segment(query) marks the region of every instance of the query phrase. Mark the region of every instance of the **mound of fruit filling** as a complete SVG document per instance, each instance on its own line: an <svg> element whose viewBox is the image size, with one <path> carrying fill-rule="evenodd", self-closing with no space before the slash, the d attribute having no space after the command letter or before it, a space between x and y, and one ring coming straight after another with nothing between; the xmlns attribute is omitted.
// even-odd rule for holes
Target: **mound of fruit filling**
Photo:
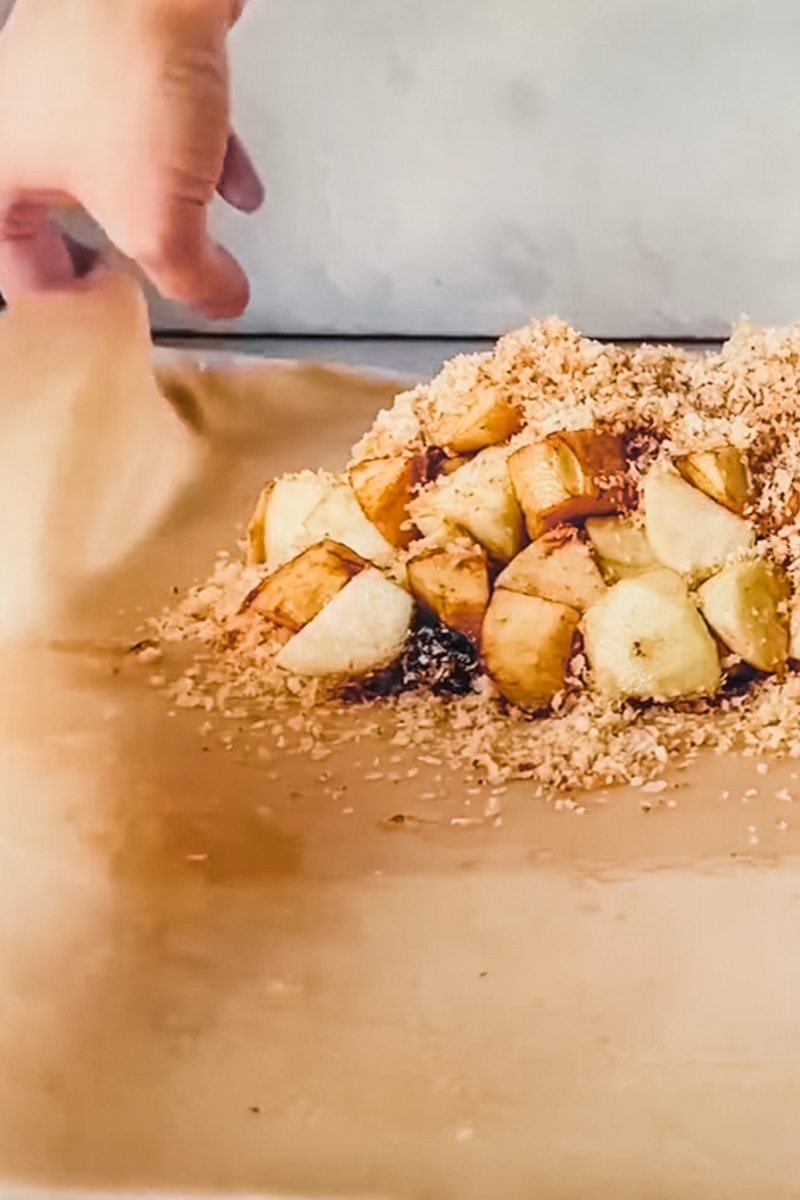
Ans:
<svg viewBox="0 0 800 1200"><path fill-rule="evenodd" d="M800 754L800 593L800 328L767 331L743 325L719 353L696 356L670 347L618 347L596 343L551 319L506 336L492 352L453 359L434 381L398 396L392 409L380 414L340 474L309 470L269 481L255 505L242 563L222 559L213 577L160 624L164 637L200 639L203 665L176 687L188 706L222 685L245 706L294 704L312 728L319 708L390 712L394 744L448 746L452 759L484 764L495 778L524 776L571 788L656 776L671 761L690 762L700 746Z"/></svg>

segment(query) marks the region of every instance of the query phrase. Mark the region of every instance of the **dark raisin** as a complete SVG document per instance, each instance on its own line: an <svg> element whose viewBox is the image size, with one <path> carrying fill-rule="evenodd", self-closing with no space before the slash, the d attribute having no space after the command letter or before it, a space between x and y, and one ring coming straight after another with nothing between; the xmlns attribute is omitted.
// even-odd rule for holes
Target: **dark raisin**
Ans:
<svg viewBox="0 0 800 1200"><path fill-rule="evenodd" d="M730 669L725 676L724 685L724 693L729 696L736 696L748 692L757 681L763 677L759 671L743 662Z"/></svg>
<svg viewBox="0 0 800 1200"><path fill-rule="evenodd" d="M336 690L336 698L343 703L355 705L386 698L417 688L428 688L438 695L465 695L472 691L479 666L476 649L470 639L455 630L440 624L422 624L414 630L402 658L395 666L372 674L362 679L347 681Z"/></svg>
<svg viewBox="0 0 800 1200"><path fill-rule="evenodd" d="M427 687L436 694L451 695L463 695L472 691L478 668L477 654L473 643L464 635L444 625L423 625L414 632L400 664L403 686L407 688L416 687Z"/></svg>
<svg viewBox="0 0 800 1200"><path fill-rule="evenodd" d="M448 455L443 449L437 446L429 446L425 453L425 477L427 481L432 481L436 479L440 473L444 465L448 460Z"/></svg>
<svg viewBox="0 0 800 1200"><path fill-rule="evenodd" d="M336 692L337 699L346 704L359 704L396 695L403 687L403 678L399 667L395 666L372 674L362 679L352 680L341 685Z"/></svg>

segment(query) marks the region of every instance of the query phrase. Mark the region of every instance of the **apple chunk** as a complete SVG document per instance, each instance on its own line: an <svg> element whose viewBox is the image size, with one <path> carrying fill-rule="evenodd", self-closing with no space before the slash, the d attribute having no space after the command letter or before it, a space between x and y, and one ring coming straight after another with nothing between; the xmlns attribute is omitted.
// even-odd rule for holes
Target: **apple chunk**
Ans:
<svg viewBox="0 0 800 1200"><path fill-rule="evenodd" d="M425 455L395 456L364 460L350 468L349 481L355 495L366 516L390 544L398 548L406 547L412 541L414 532L408 517L409 506L420 485L426 481L427 473Z"/></svg>
<svg viewBox="0 0 800 1200"><path fill-rule="evenodd" d="M592 687L613 698L665 701L713 695L718 691L721 680L720 661L715 643L680 577L665 569L620 581L609 590L605 598L586 613L583 626L586 652L592 669Z"/></svg>
<svg viewBox="0 0 800 1200"><path fill-rule="evenodd" d="M544 535L516 556L497 579L497 587L529 595L533 595L583 611L602 598L607 588L588 546L580 540L572 528Z"/></svg>
<svg viewBox="0 0 800 1200"><path fill-rule="evenodd" d="M522 427L522 415L520 409L509 399L501 395L487 383L479 383L471 391L468 396L461 404L458 412L446 412L435 422L431 432L434 440L450 453L459 454L471 453L503 442Z"/></svg>
<svg viewBox="0 0 800 1200"><path fill-rule="evenodd" d="M800 662L800 595L796 591L790 609L790 658L796 662Z"/></svg>
<svg viewBox="0 0 800 1200"><path fill-rule="evenodd" d="M343 545L327 540L303 552L296 558L285 564L261 583L246 599L244 608L257 613L296 633L314 619L339 591L368 565L365 560Z"/></svg>
<svg viewBox="0 0 800 1200"><path fill-rule="evenodd" d="M774 673L784 669L789 655L789 614L790 587L786 575L775 566L759 558L730 562L722 571L705 582L698 591L700 607L708 623L724 643L745 662L759 670Z"/></svg>
<svg viewBox="0 0 800 1200"><path fill-rule="evenodd" d="M276 660L278 666L293 674L310 677L359 677L392 664L402 653L410 632L413 615L413 600L407 592L388 580L375 568L368 568L352 580L323 608L319 614L284 646Z"/></svg>
<svg viewBox="0 0 800 1200"><path fill-rule="evenodd" d="M482 638L482 650L484 666L501 694L514 703L531 710L545 709L564 686L580 616L576 609L535 596L499 589L494 594L485 619Z"/></svg>
<svg viewBox="0 0 800 1200"><path fill-rule="evenodd" d="M752 527L741 517L733 513L687 482L673 468L657 465L647 475L643 484L647 537L659 561L665 566L684 575L699 577L711 574L731 556L747 551L754 545L755 537Z"/></svg>
<svg viewBox="0 0 800 1200"><path fill-rule="evenodd" d="M509 468L514 488L524 513L530 537L535 539L559 524L584 520L588 517L618 513L630 506L630 487L626 473L626 460L623 440L611 434L589 430L557 433L540 442L517 451L510 457Z"/></svg>
<svg viewBox="0 0 800 1200"><path fill-rule="evenodd" d="M714 450L695 452L675 460L676 467L685 480L731 511L741 515L751 499L751 488L747 465L744 455L734 447L725 447Z"/></svg>
<svg viewBox="0 0 800 1200"><path fill-rule="evenodd" d="M421 493L411 506L411 517L424 536L449 541L448 529L464 530L498 560L508 562L521 548L524 533L521 513L510 481L507 452L504 448L490 447L450 475L441 477Z"/></svg>
<svg viewBox="0 0 800 1200"><path fill-rule="evenodd" d="M294 475L288 475L270 482L262 491L248 529L248 560L251 565L266 565L273 570L292 559L309 544L304 523L331 486L331 477L321 472L304 471Z"/></svg>
<svg viewBox="0 0 800 1200"><path fill-rule="evenodd" d="M470 549L455 545L425 552L408 563L408 580L413 594L423 610L434 615L444 624L466 635L476 642L480 639L481 629L490 597L490 586L486 555L478 548Z"/></svg>
<svg viewBox="0 0 800 1200"><path fill-rule="evenodd" d="M647 538L646 532L636 516L615 516L602 518L592 518L586 522L585 529L599 562L603 574L609 581L614 582L653 570L660 565Z"/></svg>
<svg viewBox="0 0 800 1200"><path fill-rule="evenodd" d="M320 501L306 519L304 528L307 546L328 539L339 542L379 566L388 566L395 557L395 548L367 517L347 479L337 479L329 487Z"/></svg>

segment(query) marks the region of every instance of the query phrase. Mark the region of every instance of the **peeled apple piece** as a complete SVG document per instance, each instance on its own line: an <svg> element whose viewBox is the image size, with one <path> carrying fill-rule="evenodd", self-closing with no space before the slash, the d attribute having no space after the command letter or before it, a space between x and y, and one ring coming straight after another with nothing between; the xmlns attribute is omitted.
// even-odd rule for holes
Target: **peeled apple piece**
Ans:
<svg viewBox="0 0 800 1200"><path fill-rule="evenodd" d="M673 468L657 465L646 476L643 486L647 538L658 560L665 566L685 576L700 577L710 575L731 556L748 551L755 543L755 531L743 518L731 512L688 483Z"/></svg>
<svg viewBox="0 0 800 1200"><path fill-rule="evenodd" d="M745 662L759 670L772 673L781 671L785 667L789 654L790 633L788 611L790 592L788 578L775 566L758 558L730 563L719 573L704 583L698 593L701 609L708 623L726 645Z"/></svg>
<svg viewBox="0 0 800 1200"><path fill-rule="evenodd" d="M751 493L748 469L743 453L734 447L724 447L719 449L695 452L677 459L674 464L684 478L707 495L734 513L742 514L750 501Z"/></svg>
<svg viewBox="0 0 800 1200"><path fill-rule="evenodd" d="M503 442L522 427L522 415L518 406L510 399L500 395L492 385L485 383L478 383L464 400L458 411L444 413L434 424L431 433L432 439L453 454L461 454L473 452Z"/></svg>
<svg viewBox="0 0 800 1200"><path fill-rule="evenodd" d="M465 531L495 558L502 561L510 560L521 548L524 535L522 514L512 486L508 468L508 454L504 447L490 447L450 475L442 477L423 492L411 506L411 517L424 536L448 541L453 539L447 531L455 528Z"/></svg>
<svg viewBox="0 0 800 1200"><path fill-rule="evenodd" d="M499 691L505 698L526 709L540 710L549 706L554 697L564 686L580 617L576 609L535 596L499 589L494 594L485 619L482 638L483 664Z"/></svg>
<svg viewBox="0 0 800 1200"><path fill-rule="evenodd" d="M336 480L329 488L305 521L304 534L307 546L328 539L341 543L378 566L388 566L395 557L395 549L367 517L348 480Z"/></svg>
<svg viewBox="0 0 800 1200"><path fill-rule="evenodd" d="M293 674L309 677L341 676L358 677L390 665L401 656L410 632L414 609L413 600L407 592L388 580L376 568L369 568L352 580L326 605L319 614L284 646L276 660L278 666Z"/></svg>
<svg viewBox="0 0 800 1200"><path fill-rule="evenodd" d="M657 569L660 565L647 538L646 532L637 518L630 515L587 519L585 529L606 578L612 582L638 575Z"/></svg>
<svg viewBox="0 0 800 1200"><path fill-rule="evenodd" d="M482 549L475 547L469 550L455 545L429 551L408 562L408 581L412 592L423 611L432 614L445 625L457 630L477 642L480 638L483 621L490 598L490 582L486 556Z"/></svg>
<svg viewBox="0 0 800 1200"><path fill-rule="evenodd" d="M408 519L409 506L420 485L425 482L427 476L426 461L423 455L395 456L364 460L353 465L349 471L349 482L361 508L369 520L392 546L404 548L413 540L414 532Z"/></svg>
<svg viewBox="0 0 800 1200"><path fill-rule="evenodd" d="M495 587L532 595L584 611L605 595L606 587L588 544L579 539L573 528L544 535L516 556L497 579Z"/></svg>
<svg viewBox="0 0 800 1200"><path fill-rule="evenodd" d="M287 629L297 632L310 622L348 582L368 565L365 560L346 547L331 541L326 541L308 549L267 577L246 599L242 608L256 613Z"/></svg>
<svg viewBox="0 0 800 1200"><path fill-rule="evenodd" d="M515 451L509 459L509 468L514 488L525 516L528 532L533 540L560 524L623 511L629 506L630 496L624 442L617 436L597 430L577 430L554 434L542 441Z"/></svg>
<svg viewBox="0 0 800 1200"><path fill-rule="evenodd" d="M592 669L592 687L612 698L664 701L714 695L721 685L721 670L718 652L714 641L680 577L670 571L659 570L619 582L610 589L605 598L586 613L583 626L586 653Z"/></svg>
<svg viewBox="0 0 800 1200"><path fill-rule="evenodd" d="M790 658L796 662L800 662L800 595L796 594L791 606L790 619Z"/></svg>
<svg viewBox="0 0 800 1200"><path fill-rule="evenodd" d="M305 527L306 520L324 497L332 484L332 478L324 473L307 470L294 475L289 475L272 481L262 491L248 529L248 560L251 565L266 565L270 570L274 570L293 559L316 539L309 540Z"/></svg>

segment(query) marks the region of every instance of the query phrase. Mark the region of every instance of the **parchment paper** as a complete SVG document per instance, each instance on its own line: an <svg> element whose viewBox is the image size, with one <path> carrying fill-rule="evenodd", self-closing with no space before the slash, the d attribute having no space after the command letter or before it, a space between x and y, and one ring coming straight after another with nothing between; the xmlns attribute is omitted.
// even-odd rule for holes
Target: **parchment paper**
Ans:
<svg viewBox="0 0 800 1200"><path fill-rule="evenodd" d="M177 357L166 368L174 408L144 387L141 409L103 421L73 408L81 389L47 396L2 452L18 483L2 492L7 512L44 482L48 500L35 510L45 540L61 495L72 522L115 487L121 465L162 480L158 498L128 522L123 553L89 538L76 585L59 525L54 560L25 551L31 597L45 579L57 594L37 610L38 632L4 646L0 666L0 1180L40 1184L50 1195L56 1186L420 1198L634 1198L797 1196L800 1167L795 1121L800 1089L797 941L800 901L794 809L773 795L794 785L790 763L765 780L741 760L705 760L679 790L679 807L642 815L638 795L618 790L579 817L534 801L524 786L509 790L502 827L448 828L448 801L425 810L432 823L389 831L381 822L390 812L419 811L427 774L394 786L363 784L364 765L385 748L378 737L332 765L348 796L334 805L320 794L317 765L292 759L271 779L256 755L200 735L201 716L169 710L127 650L142 619L208 570L218 547L231 547L264 478L292 467L341 464L347 448L395 389L389 381L318 367L231 362L204 372ZM25 538L4 519L6 572ZM762 792L748 806L737 799L750 783Z"/></svg>

